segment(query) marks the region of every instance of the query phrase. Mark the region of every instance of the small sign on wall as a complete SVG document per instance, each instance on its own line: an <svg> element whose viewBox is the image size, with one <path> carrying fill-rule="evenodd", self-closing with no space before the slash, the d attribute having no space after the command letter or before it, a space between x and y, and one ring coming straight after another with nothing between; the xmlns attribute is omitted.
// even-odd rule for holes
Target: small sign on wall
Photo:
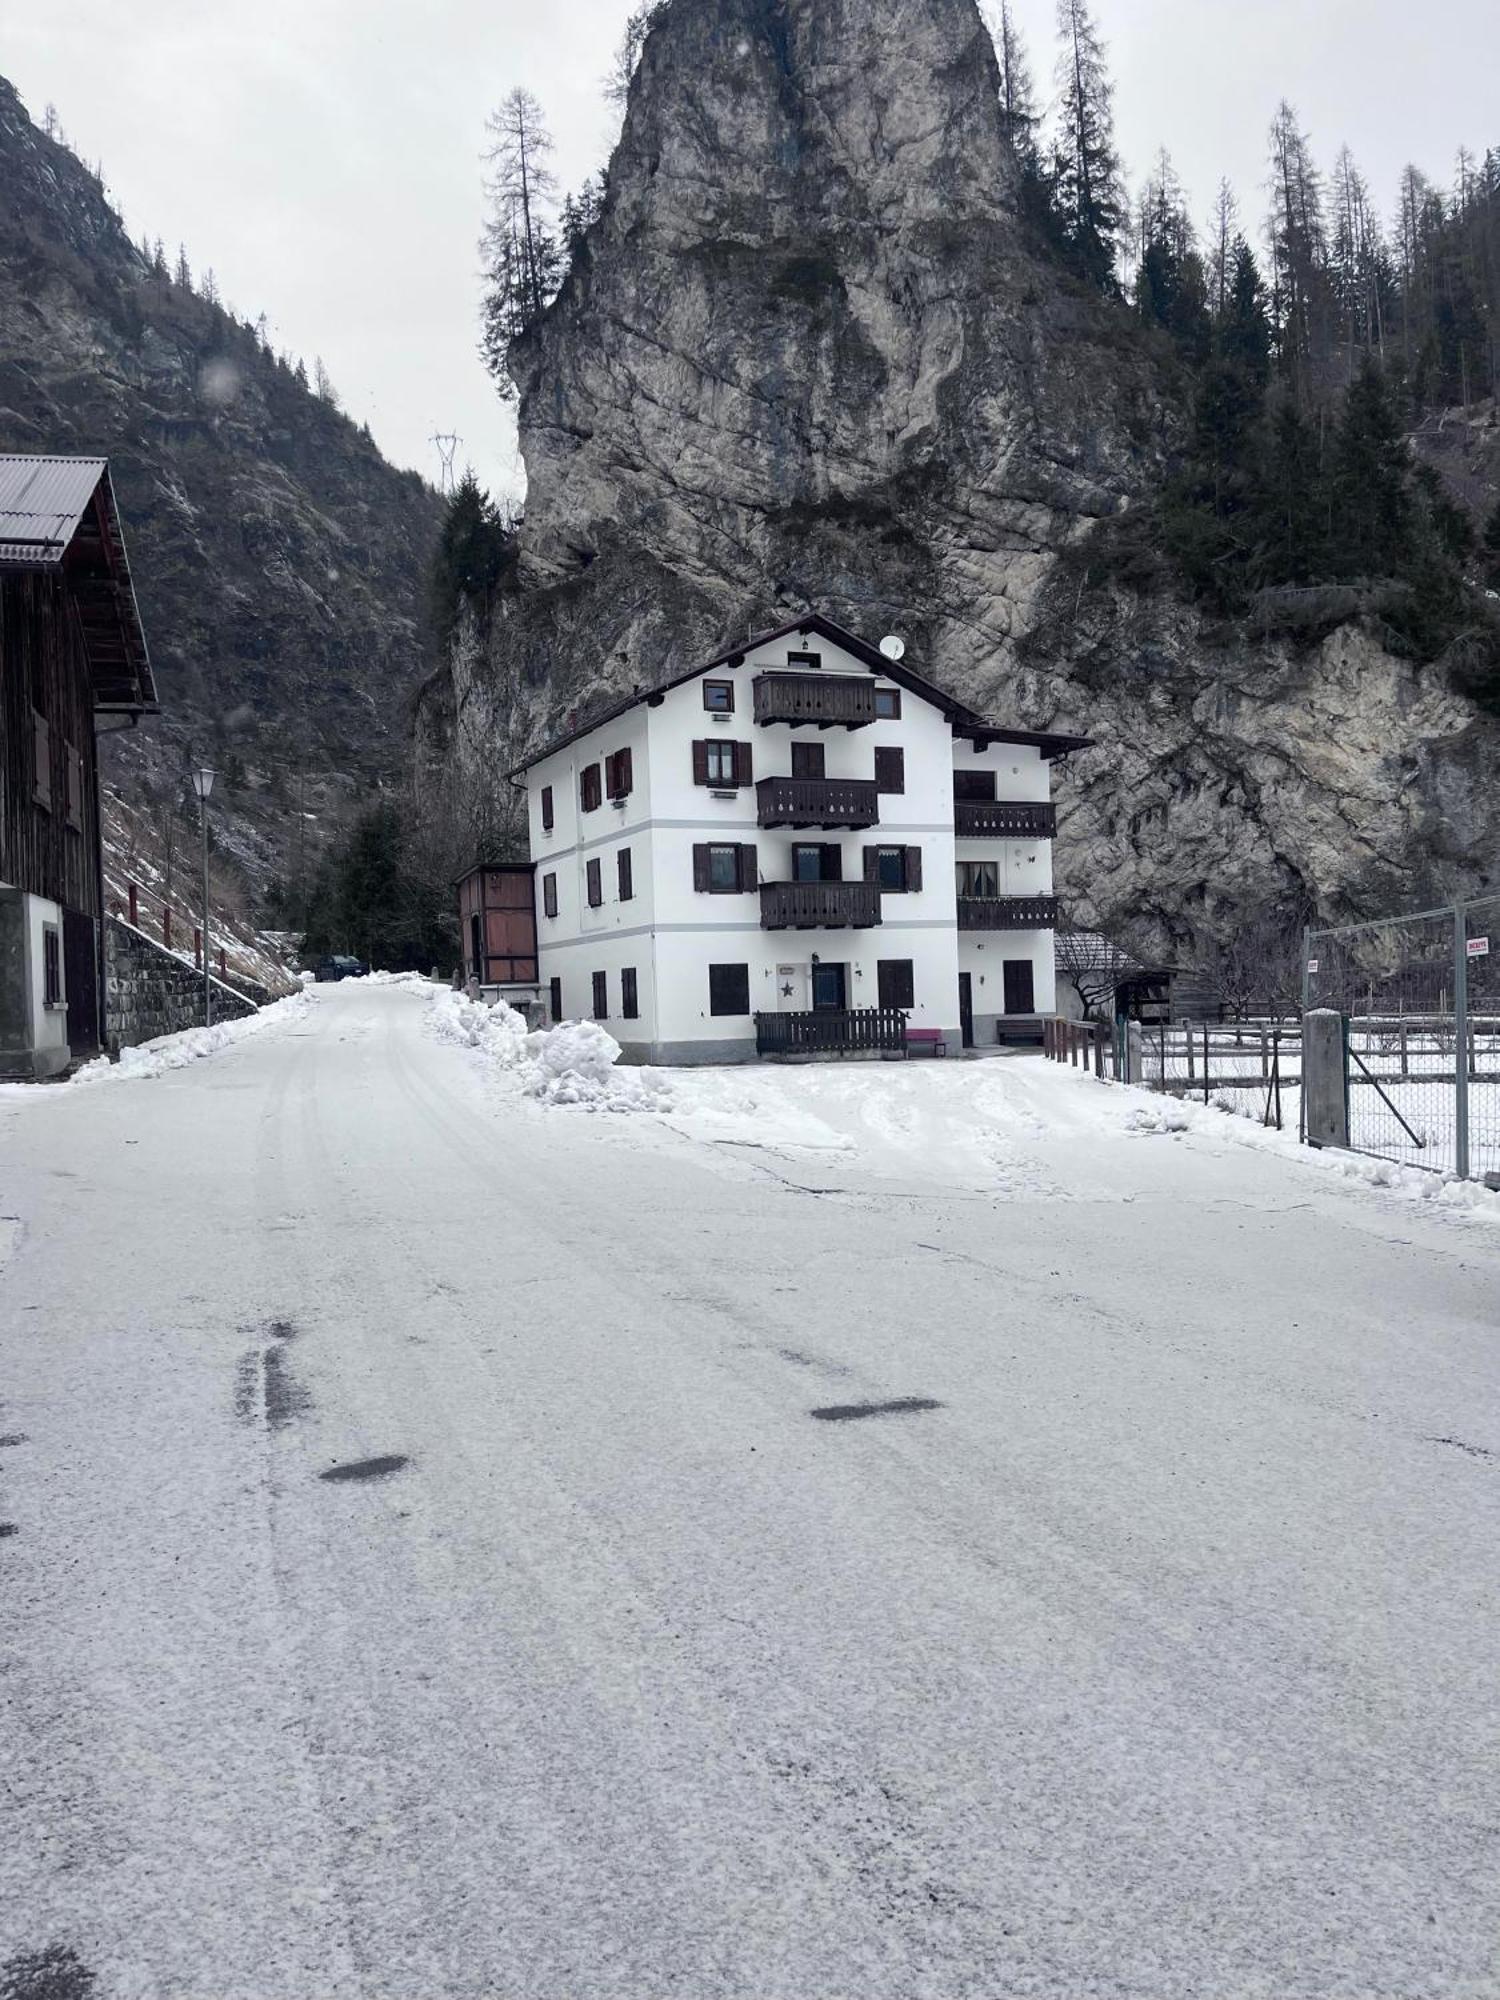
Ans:
<svg viewBox="0 0 1500 2000"><path fill-rule="evenodd" d="M1317 974L1320 968L1320 961L1317 959L1309 959L1307 966L1307 970L1309 974Z"/></svg>
<svg viewBox="0 0 1500 2000"><path fill-rule="evenodd" d="M1488 937L1475 937L1467 940L1467 956L1472 959L1488 956L1490 951L1490 942Z"/></svg>

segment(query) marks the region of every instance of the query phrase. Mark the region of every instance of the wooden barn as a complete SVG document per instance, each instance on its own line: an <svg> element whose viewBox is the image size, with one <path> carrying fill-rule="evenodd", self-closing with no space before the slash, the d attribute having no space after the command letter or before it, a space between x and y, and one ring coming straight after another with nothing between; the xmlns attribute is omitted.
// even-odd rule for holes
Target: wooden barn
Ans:
<svg viewBox="0 0 1500 2000"><path fill-rule="evenodd" d="M0 455L0 1075L33 1078L55 1075L102 1046L101 836L96 731L132 726L158 704L106 460Z"/></svg>

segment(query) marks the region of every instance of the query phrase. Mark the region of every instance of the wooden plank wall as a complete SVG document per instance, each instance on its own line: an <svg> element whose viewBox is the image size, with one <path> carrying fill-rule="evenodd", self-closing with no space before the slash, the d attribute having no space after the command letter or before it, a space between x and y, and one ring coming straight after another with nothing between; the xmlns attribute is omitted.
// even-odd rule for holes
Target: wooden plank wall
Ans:
<svg viewBox="0 0 1500 2000"><path fill-rule="evenodd" d="M0 576L0 880L95 918L99 918L99 796L92 696L81 630L62 577L30 572ZM47 721L51 787L51 811L34 803L35 712ZM82 810L78 829L68 823L68 754L71 749L82 757Z"/></svg>

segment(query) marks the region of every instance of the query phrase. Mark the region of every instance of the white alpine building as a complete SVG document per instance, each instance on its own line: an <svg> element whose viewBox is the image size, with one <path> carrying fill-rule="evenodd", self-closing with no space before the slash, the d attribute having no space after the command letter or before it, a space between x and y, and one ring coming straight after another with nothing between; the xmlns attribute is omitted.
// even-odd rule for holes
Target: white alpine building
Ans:
<svg viewBox="0 0 1500 2000"><path fill-rule="evenodd" d="M820 615L808 615L629 699L545 748L513 774L528 790L530 851L535 870L540 983L555 1018L594 1018L607 1025L631 1058L656 1063L725 1062L778 1054L972 1046L1038 1036L1040 1018L1055 1012L1051 764L1087 741L989 723L903 663Z"/></svg>

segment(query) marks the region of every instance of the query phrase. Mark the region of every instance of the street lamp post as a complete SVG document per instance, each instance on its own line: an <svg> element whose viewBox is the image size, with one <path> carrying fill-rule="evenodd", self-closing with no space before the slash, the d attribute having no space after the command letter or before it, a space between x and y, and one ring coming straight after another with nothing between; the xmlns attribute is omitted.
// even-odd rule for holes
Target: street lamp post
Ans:
<svg viewBox="0 0 1500 2000"><path fill-rule="evenodd" d="M202 954L204 1026L210 1026L212 1017L209 942L208 804L216 774L212 768L202 767L192 774L193 788L199 801L202 842Z"/></svg>

